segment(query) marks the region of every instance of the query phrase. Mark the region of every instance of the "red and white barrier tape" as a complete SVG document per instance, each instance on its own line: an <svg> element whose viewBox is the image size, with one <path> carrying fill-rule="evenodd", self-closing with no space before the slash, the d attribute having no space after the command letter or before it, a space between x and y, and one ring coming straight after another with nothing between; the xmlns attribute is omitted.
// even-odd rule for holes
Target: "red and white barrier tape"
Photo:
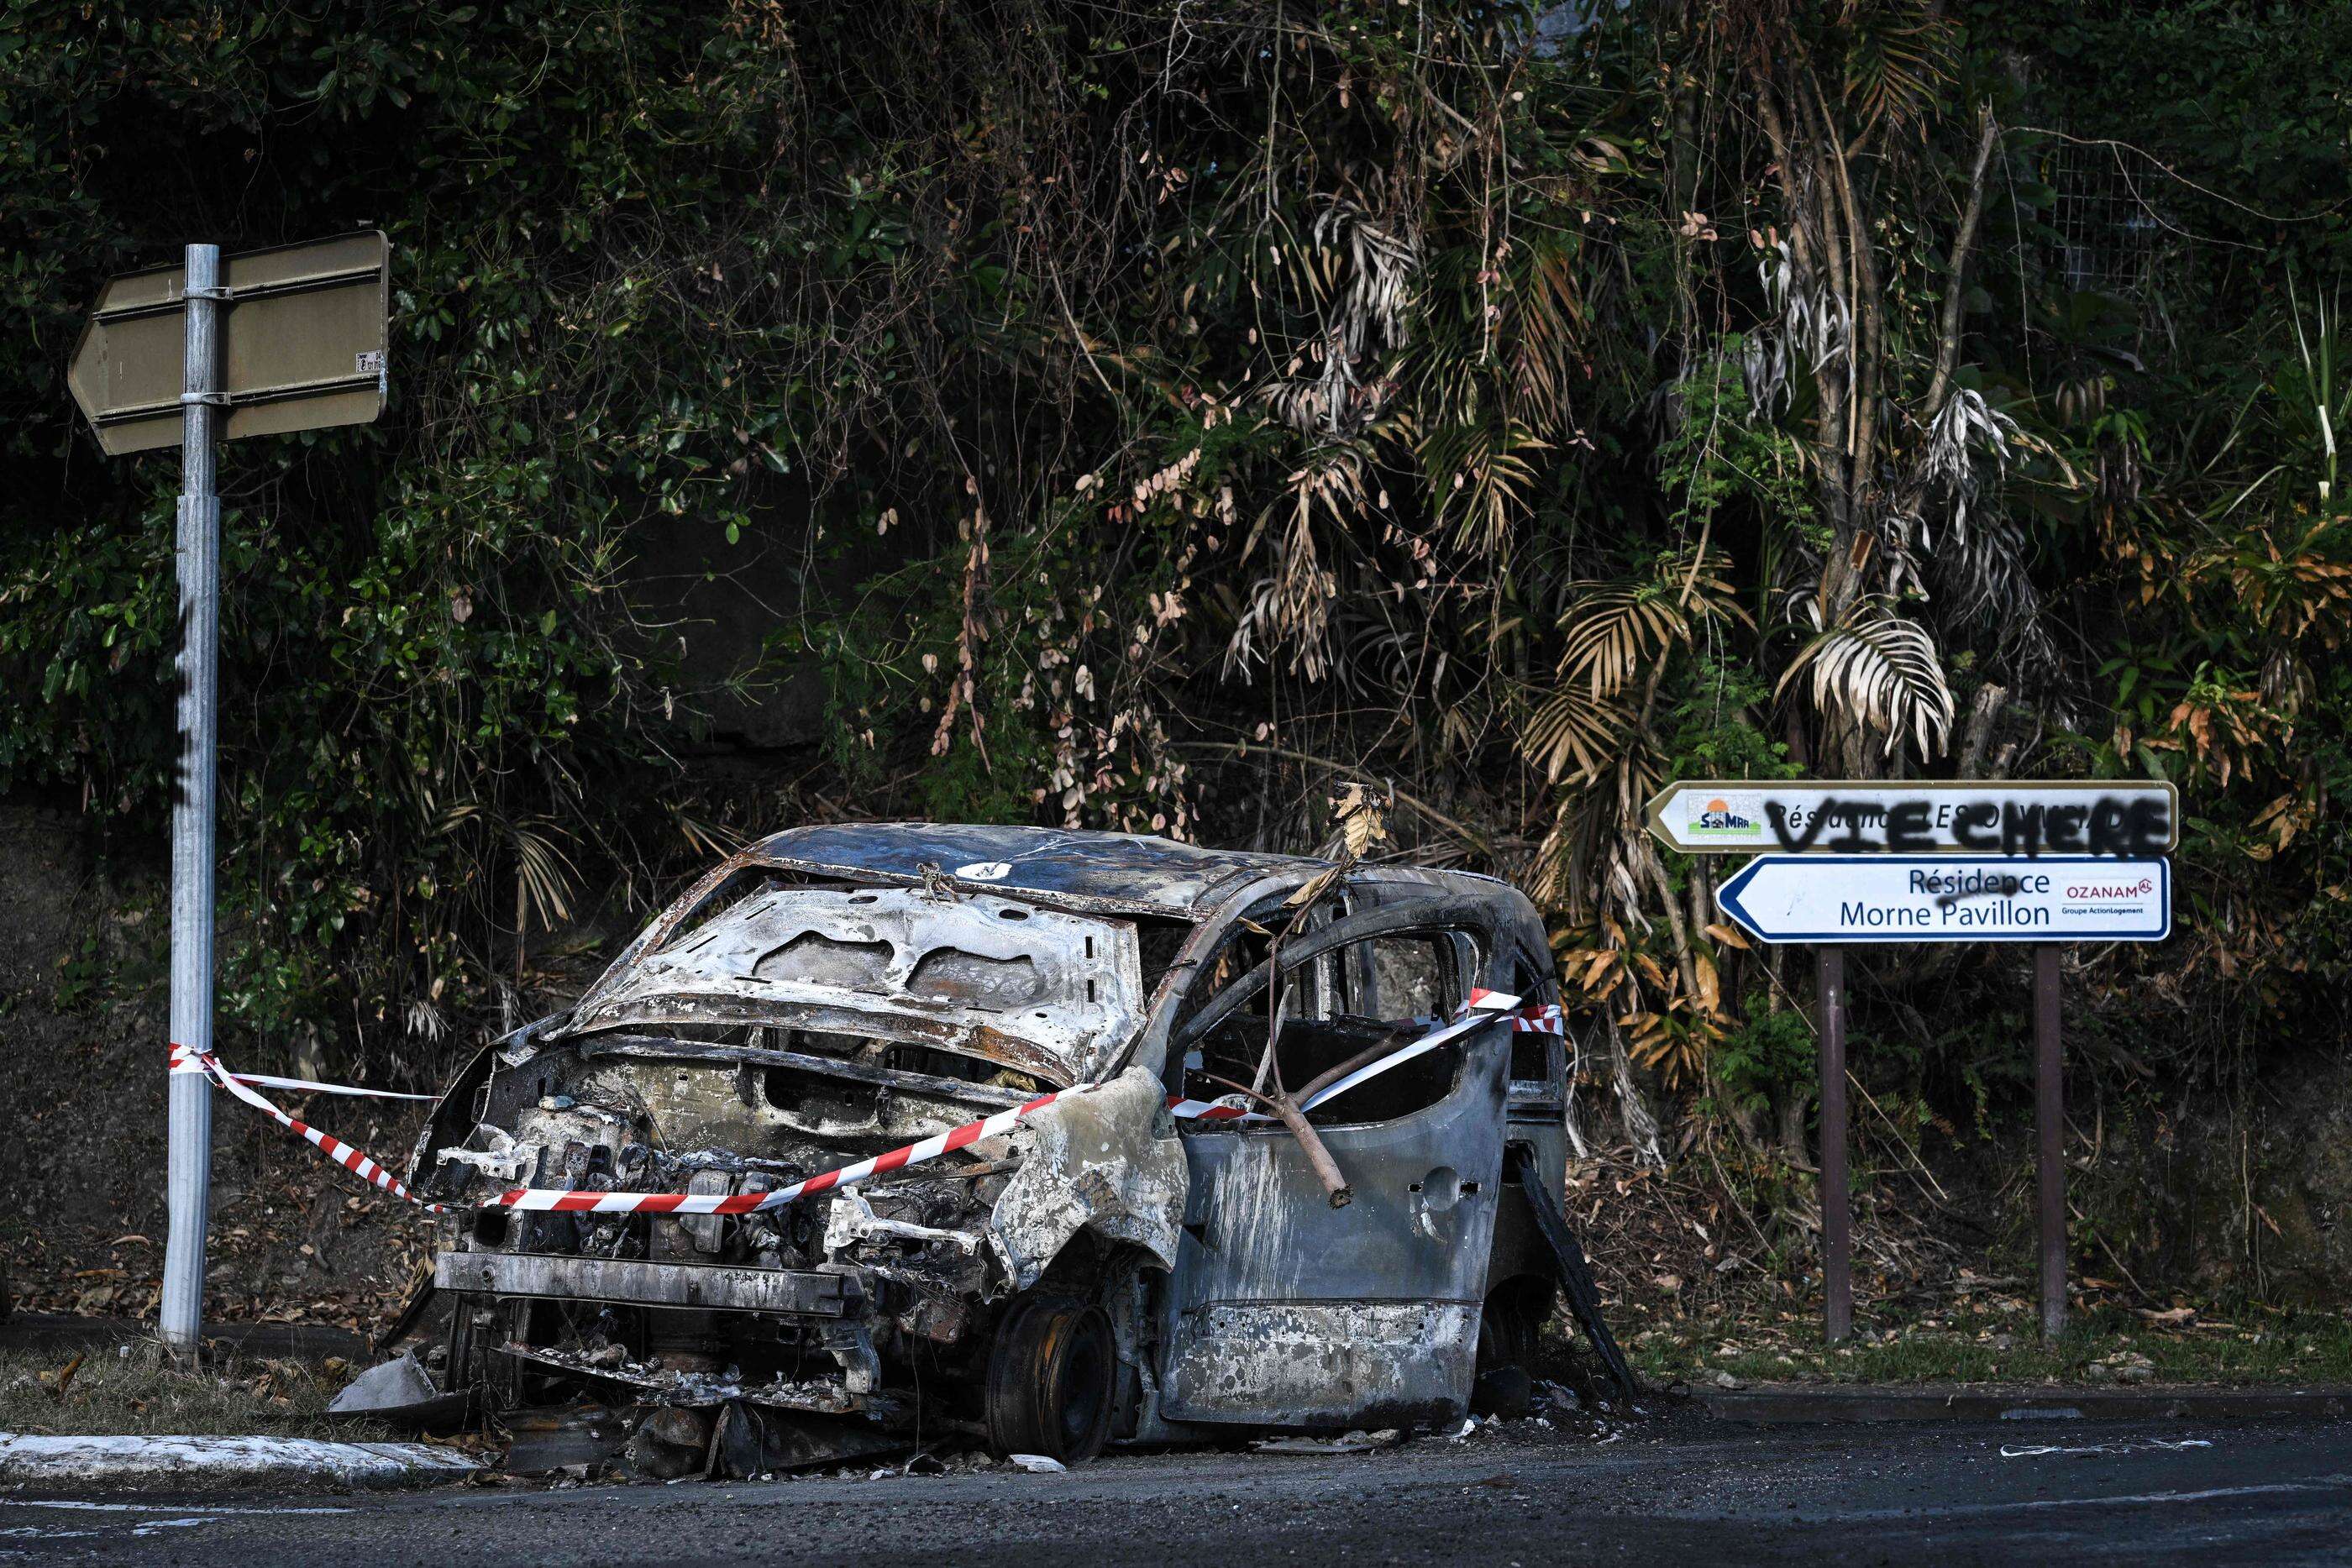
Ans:
<svg viewBox="0 0 2352 1568"><path fill-rule="evenodd" d="M527 1211L581 1213L651 1213L702 1215L738 1215L776 1208L814 1193L852 1186L1009 1132L1017 1123L1060 1100L1095 1092L1100 1085L1087 1085L1045 1095L920 1142L765 1193L726 1195L656 1194L521 1188L509 1189L481 1205ZM1481 989L1472 991L1469 1013L1328 1085L1304 1103L1309 1109L1354 1085L1496 1019L1494 1015L1517 1007L1517 997ZM1172 1099L1169 1108L1179 1118L1213 1120L1255 1118L1259 1114L1204 1102Z"/></svg>
<svg viewBox="0 0 2352 1568"><path fill-rule="evenodd" d="M521 1210L573 1213L648 1213L704 1215L737 1215L779 1207L811 1194L859 1185L872 1178L1008 1132L1017 1122L1063 1099L1092 1092L1100 1086L1087 1085L1045 1095L943 1134L853 1165L820 1174L768 1193L718 1195L627 1193L519 1188L505 1192L481 1205Z"/></svg>
<svg viewBox="0 0 2352 1568"><path fill-rule="evenodd" d="M1302 1109L1313 1109L1334 1095L1459 1035L1463 1025L1489 1020L1473 1017L1423 1039L1315 1093ZM1177 1119L1268 1122L1276 1119L1266 1114L1227 1103L1171 1096L1167 1107ZM1507 1015L1511 1031L1565 1035L1564 1013L1557 1003L1517 1009ZM1491 1004L1474 999L1473 1007L1485 1008ZM1496 993L1478 992L1474 997L1484 998Z"/></svg>
<svg viewBox="0 0 2352 1568"><path fill-rule="evenodd" d="M250 1086L268 1087L344 1096L424 1102L438 1100L436 1094L397 1092L259 1074L231 1073L237 1082ZM187 1047L174 1043L170 1050L169 1071L173 1073L205 1071Z"/></svg>
<svg viewBox="0 0 2352 1568"><path fill-rule="evenodd" d="M383 1190L434 1213L447 1212L445 1206L419 1198L384 1167L363 1152L291 1116L247 1086L252 1076L229 1073L215 1057L200 1053L174 1042L170 1052L170 1072L204 1072L226 1092L310 1143L326 1156Z"/></svg>
<svg viewBox="0 0 2352 1568"><path fill-rule="evenodd" d="M711 1195L599 1192L586 1190L510 1188L478 1207L548 1212L737 1215L781 1207L808 1195L855 1186L1007 1133L1020 1121L1063 1099L1095 1092L1100 1085L1084 1085L1047 1094L925 1140L765 1193ZM431 1213L447 1212L446 1206L418 1198L383 1166L362 1152L286 1113L247 1085L259 1083L330 1092L408 1099L433 1098L227 1071L216 1059L174 1043L170 1053L171 1072L204 1072L228 1092L301 1136L346 1169ZM1301 1106L1309 1110L1375 1076L1497 1019L1505 1012L1514 1031L1565 1032L1559 1007L1518 1009L1517 996L1475 988L1465 1014L1319 1090ZM1262 1113L1209 1102L1170 1097L1169 1111L1181 1120L1270 1120Z"/></svg>

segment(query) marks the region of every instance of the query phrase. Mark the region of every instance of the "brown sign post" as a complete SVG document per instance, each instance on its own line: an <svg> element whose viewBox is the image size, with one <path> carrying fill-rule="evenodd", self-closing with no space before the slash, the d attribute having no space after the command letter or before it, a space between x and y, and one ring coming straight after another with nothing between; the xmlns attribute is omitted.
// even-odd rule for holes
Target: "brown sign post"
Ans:
<svg viewBox="0 0 2352 1568"><path fill-rule="evenodd" d="M1763 852L1715 889L1718 908L1760 942L1816 946L1821 1121L1820 1188L1825 1332L1832 1344L1851 1334L1851 1218L1847 1176L1847 944L1877 942L2032 942L2041 1327L2045 1339L2063 1332L2067 1296L2059 944L2070 940L2162 941L2171 931L2170 849L2178 842L2178 791L2167 782L1942 782L1696 780L1671 784L1650 803L1648 828L1662 841L1686 853Z"/></svg>
<svg viewBox="0 0 2352 1568"><path fill-rule="evenodd" d="M1819 1186L1821 1197L1825 1337L1832 1345L1843 1342L1852 1333L1850 1187L1847 1159L1848 1124L1845 954L1841 945L1823 945L1816 948L1821 1125Z"/></svg>

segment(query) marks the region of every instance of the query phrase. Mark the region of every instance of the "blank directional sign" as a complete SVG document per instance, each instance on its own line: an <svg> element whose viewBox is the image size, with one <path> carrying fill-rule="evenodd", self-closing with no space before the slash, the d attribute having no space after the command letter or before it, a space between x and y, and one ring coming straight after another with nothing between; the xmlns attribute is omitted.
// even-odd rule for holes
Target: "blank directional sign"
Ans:
<svg viewBox="0 0 2352 1568"><path fill-rule="evenodd" d="M361 232L231 256L221 263L224 298L220 325L222 432L228 439L373 422L383 409L386 382L389 241L380 231ZM174 446L182 442L185 286L183 267L171 266L118 276L105 284L68 368L68 387L110 455Z"/></svg>
<svg viewBox="0 0 2352 1568"><path fill-rule="evenodd" d="M1760 856L1716 888L1717 904L1737 925L1766 943L2159 941L2169 936L2171 922L2170 867L2168 859L2128 861L2086 856L1769 855Z"/></svg>
<svg viewBox="0 0 2352 1568"><path fill-rule="evenodd" d="M2167 781L2031 781L1980 783L1843 781L1747 781L1676 780L1649 802L1648 826L1654 838L1685 853L1770 852L1822 854L2077 854L2141 858L2166 853L2178 845L2178 790Z"/></svg>

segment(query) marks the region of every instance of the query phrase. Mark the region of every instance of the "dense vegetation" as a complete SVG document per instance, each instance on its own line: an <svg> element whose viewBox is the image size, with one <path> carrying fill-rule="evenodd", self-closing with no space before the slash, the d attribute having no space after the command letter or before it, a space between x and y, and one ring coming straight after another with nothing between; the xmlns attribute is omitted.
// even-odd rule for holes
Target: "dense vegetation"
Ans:
<svg viewBox="0 0 2352 1568"><path fill-rule="evenodd" d="M1803 1150L1807 978L1713 922L1706 866L1658 852L1637 826L1644 798L1673 775L2170 777L2189 803L2174 942L2069 960L2095 1071L2241 1092L2263 1053L2341 1040L2347 974L2352 538L2337 453L2352 408L2337 305L2352 254L2352 8L2257 4L1730 0L1525 9L1449 0L1052 0L228 6L11 0L0 8L0 283L18 327L0 346L8 486L0 504L0 789L51 791L128 844L159 843L171 754L171 462L102 460L71 413L61 371L99 279L206 237L240 249L373 223L395 243L394 406L378 426L238 446L226 470L224 1006L233 1037L319 1032L379 1071L435 1071L446 1040L518 1000L533 947L600 899L638 907L730 837L823 817L903 812L1160 831L1225 843L1317 844L1331 782L1392 783L1405 852L1510 874L1552 911L1571 992L1590 1001L1588 1131L1657 1157L1702 1134L1751 1162ZM1966 1133L2021 1075L2017 958L1945 952L1872 967L1860 1003L1895 1121ZM727 671L695 664L667 583L744 566L772 594ZM726 746L713 716L792 700L815 716L799 745Z"/></svg>

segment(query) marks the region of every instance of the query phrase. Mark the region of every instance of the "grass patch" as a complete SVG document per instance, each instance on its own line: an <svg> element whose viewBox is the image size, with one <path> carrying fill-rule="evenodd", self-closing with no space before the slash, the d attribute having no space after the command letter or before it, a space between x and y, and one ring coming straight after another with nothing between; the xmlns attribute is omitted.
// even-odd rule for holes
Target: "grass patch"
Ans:
<svg viewBox="0 0 2352 1568"><path fill-rule="evenodd" d="M1711 1319L1636 1333L1626 1347L1636 1365L1652 1380L1705 1382L1725 1373L1742 1382L1922 1383L2022 1383L2128 1386L2136 1384L2251 1385L2352 1385L2352 1320L2334 1314L2260 1314L2256 1322L2190 1322L2160 1328L2126 1309L2110 1307L2077 1312L2069 1332L2053 1344L2042 1344L2029 1315L2003 1310L1961 1311L1858 1331L1854 1342L1831 1352L1821 1343L1818 1320L1783 1314L1769 1324L1750 1319Z"/></svg>
<svg viewBox="0 0 2352 1568"><path fill-rule="evenodd" d="M351 1369L336 1359L319 1364L289 1360L233 1358L194 1368L175 1364L157 1343L100 1342L79 1349L0 1350L0 1431L52 1435L257 1435L378 1440L397 1435L378 1424L328 1418L325 1406L349 1378Z"/></svg>

